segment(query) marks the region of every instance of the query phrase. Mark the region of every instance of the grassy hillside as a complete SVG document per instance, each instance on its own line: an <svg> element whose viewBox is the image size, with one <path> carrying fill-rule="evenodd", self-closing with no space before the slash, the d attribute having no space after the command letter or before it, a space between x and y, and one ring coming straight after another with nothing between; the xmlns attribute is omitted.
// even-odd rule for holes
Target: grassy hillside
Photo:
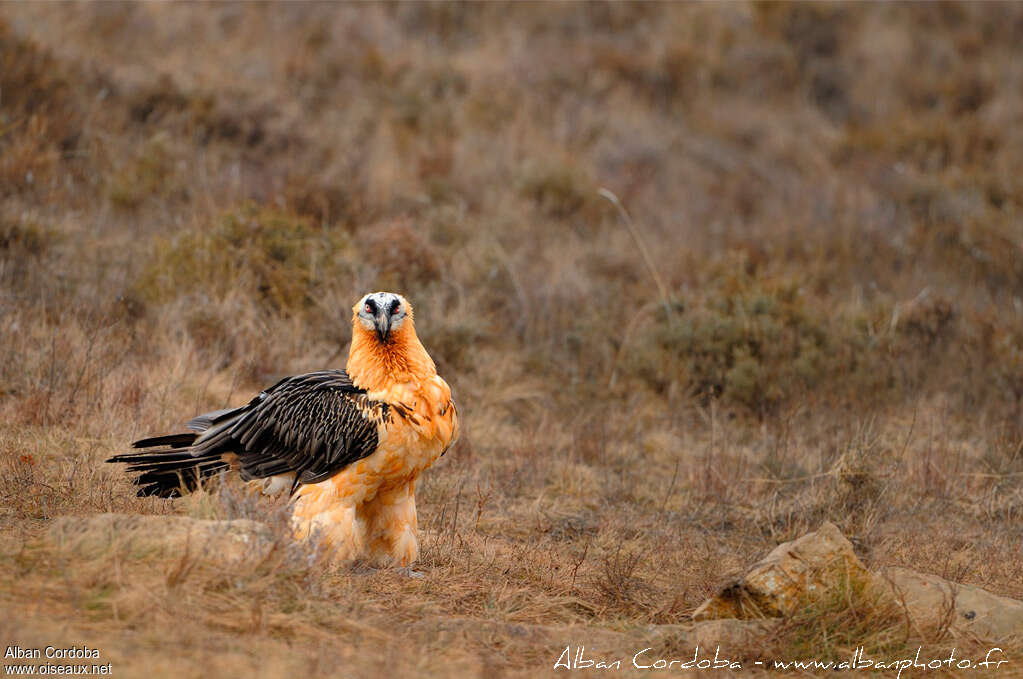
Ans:
<svg viewBox="0 0 1023 679"><path fill-rule="evenodd" d="M869 566L900 564L1023 598L1023 12L1018 4L88 4L0 4L0 603L0 642L97 644L118 676L294 675L376 676L384 665L406 675L535 675L549 670L566 644L591 645L628 658L637 650L604 635L684 622L701 600L775 545L831 520L850 537ZM329 572L287 559L227 574L186 554L176 564L146 557L70 560L41 539L56 516L115 512L259 517L280 512L241 501L233 490L177 501L137 500L125 478L100 462L140 436L175 429L197 412L243 402L282 375L345 363L352 304L367 290L400 290L416 305L418 329L463 412L463 438L421 484L422 581L387 573ZM879 655L983 646L855 607L800 617L781 634L732 654L844 652L864 643ZM612 191L632 220L598 193Z"/></svg>

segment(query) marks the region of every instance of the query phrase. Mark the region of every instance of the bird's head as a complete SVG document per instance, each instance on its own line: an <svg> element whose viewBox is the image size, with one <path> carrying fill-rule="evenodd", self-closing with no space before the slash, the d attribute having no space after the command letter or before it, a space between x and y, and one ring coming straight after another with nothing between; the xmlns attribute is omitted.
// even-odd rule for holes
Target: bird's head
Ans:
<svg viewBox="0 0 1023 679"><path fill-rule="evenodd" d="M366 332L374 335L381 344L386 344L392 339L407 325L411 325L413 321L413 311L411 306L405 298L398 294L389 292L375 292L366 295L357 302L353 309L353 323L356 329L360 328Z"/></svg>

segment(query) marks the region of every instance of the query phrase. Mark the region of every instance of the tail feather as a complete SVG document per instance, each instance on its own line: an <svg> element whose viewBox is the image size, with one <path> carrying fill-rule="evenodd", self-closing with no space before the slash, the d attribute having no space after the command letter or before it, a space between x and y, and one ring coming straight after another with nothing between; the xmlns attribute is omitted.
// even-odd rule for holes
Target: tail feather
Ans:
<svg viewBox="0 0 1023 679"><path fill-rule="evenodd" d="M214 426L220 424L245 411L249 405L239 407L223 409L209 412L198 416L189 421L186 425L187 428L197 432L205 432Z"/></svg>
<svg viewBox="0 0 1023 679"><path fill-rule="evenodd" d="M148 448L167 445L173 448L182 448L190 446L198 435L194 433L183 433L147 438L136 441L132 444L134 448Z"/></svg>
<svg viewBox="0 0 1023 679"><path fill-rule="evenodd" d="M137 493L138 497L155 496L166 498L178 497L185 493L194 491L199 488L203 481L229 469L229 465L221 460L217 459L201 464L194 464L190 466L165 467L144 471L132 482L140 487Z"/></svg>
<svg viewBox="0 0 1023 679"><path fill-rule="evenodd" d="M137 441L132 445L136 448L154 448L167 447L162 450L150 450L122 454L109 458L106 462L127 464L126 471L135 476L132 482L140 488L137 493L138 497L155 496L166 498L177 497L185 493L195 491L204 480L231 468L221 453L195 454L190 447L197 437L196 432L155 437Z"/></svg>

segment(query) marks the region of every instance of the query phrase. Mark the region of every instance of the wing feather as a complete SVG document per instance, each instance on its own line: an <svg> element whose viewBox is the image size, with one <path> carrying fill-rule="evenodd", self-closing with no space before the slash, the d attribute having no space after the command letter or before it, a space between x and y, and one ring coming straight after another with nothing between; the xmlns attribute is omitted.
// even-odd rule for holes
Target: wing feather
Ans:
<svg viewBox="0 0 1023 679"><path fill-rule="evenodd" d="M191 433L157 437L136 441L134 447L143 450L113 457L107 461L127 464L129 473L137 474L133 482L140 486L139 495L170 497L195 489L201 480L235 467L245 481L294 472L296 483L317 483L374 452L378 443L378 427L390 418L389 405L368 399L343 370L326 370L283 379L241 407L215 411L198 416L188 423Z"/></svg>
<svg viewBox="0 0 1023 679"><path fill-rule="evenodd" d="M209 421L224 430L195 441L191 454L198 456L219 452L233 452L238 454L242 478L248 480L295 471L297 480L303 483L316 483L374 452L378 444L377 426L389 417L387 404L367 400L364 392L353 385L347 373L341 370L315 372L284 379L235 412L221 411L195 419ZM226 413L233 415L229 420L222 417Z"/></svg>

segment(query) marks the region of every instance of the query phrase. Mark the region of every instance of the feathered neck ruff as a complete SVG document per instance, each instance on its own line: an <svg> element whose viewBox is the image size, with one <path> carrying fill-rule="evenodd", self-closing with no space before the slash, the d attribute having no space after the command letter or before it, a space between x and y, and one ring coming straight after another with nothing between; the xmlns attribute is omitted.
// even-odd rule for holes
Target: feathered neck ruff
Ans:
<svg viewBox="0 0 1023 679"><path fill-rule="evenodd" d="M436 367L416 334L410 309L401 327L389 333L386 343L382 343L375 332L364 328L361 322L354 315L352 342L346 369L355 386L370 392L384 390L396 383L415 381L423 381L436 374Z"/></svg>

